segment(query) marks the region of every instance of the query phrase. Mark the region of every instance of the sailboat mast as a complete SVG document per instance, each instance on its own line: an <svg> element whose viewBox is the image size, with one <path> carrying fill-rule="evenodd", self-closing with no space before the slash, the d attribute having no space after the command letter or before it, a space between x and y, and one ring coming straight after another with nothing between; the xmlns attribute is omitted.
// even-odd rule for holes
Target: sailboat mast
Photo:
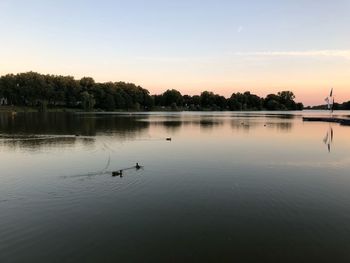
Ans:
<svg viewBox="0 0 350 263"><path fill-rule="evenodd" d="M331 104L330 110L331 116L333 116L334 106L334 98L333 93L333 89L332 87L330 94L330 99L329 97Z"/></svg>

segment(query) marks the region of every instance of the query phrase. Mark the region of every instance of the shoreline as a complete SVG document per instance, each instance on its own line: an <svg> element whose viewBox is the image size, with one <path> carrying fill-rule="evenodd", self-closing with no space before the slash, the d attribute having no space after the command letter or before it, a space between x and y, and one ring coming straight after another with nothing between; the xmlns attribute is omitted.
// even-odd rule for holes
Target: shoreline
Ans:
<svg viewBox="0 0 350 263"><path fill-rule="evenodd" d="M86 111L82 109L78 108L57 107L53 108L48 108L44 111L40 111L37 107L23 106L0 106L0 113L79 113L83 114L92 113L90 114L97 113L101 114L106 113L106 114L111 113L123 113L127 114L131 113L154 112L297 112L295 111L302 112L327 112L327 110L317 109L290 110L265 110L267 109L259 110L240 110L242 111L236 110L215 110L209 109L197 110L179 109L175 110L170 108L155 108L151 110L130 110L116 109L112 111L107 111L99 109L95 109L91 111ZM345 110L336 110L333 112L340 112Z"/></svg>
<svg viewBox="0 0 350 263"><path fill-rule="evenodd" d="M99 109L96 109L89 111L77 108L65 108L67 107L48 108L44 111L40 111L37 107L23 106L0 106L0 113L51 113L49 112L56 113L92 113L122 113L129 114L127 113L148 112L275 112L279 111L286 112L292 112L296 110L264 110L266 109L258 110L220 110L206 109L198 110L179 109L175 110L170 108L155 108L151 110L136 110L134 109L130 110L120 109L116 109L112 111L107 111Z"/></svg>

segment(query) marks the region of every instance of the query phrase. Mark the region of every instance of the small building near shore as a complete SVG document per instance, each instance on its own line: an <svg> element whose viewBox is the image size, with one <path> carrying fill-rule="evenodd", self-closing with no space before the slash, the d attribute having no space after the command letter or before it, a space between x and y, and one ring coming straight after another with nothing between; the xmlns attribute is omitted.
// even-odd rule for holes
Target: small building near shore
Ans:
<svg viewBox="0 0 350 263"><path fill-rule="evenodd" d="M8 101L7 98L3 97L1 97L0 100L0 106L8 105Z"/></svg>

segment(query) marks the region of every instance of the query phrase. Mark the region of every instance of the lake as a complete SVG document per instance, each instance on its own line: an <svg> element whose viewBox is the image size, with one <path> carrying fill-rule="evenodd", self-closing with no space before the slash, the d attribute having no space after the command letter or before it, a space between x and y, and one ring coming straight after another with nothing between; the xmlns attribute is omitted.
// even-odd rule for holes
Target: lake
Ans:
<svg viewBox="0 0 350 263"><path fill-rule="evenodd" d="M305 111L301 112L214 112L94 114L36 113L0 114L0 262L350 262L350 127L327 123L302 121L302 116L329 115L325 112ZM124 170L122 176L112 176L112 171ZM350 117L350 112L337 112L336 115ZM141 169L133 167L139 162Z"/></svg>

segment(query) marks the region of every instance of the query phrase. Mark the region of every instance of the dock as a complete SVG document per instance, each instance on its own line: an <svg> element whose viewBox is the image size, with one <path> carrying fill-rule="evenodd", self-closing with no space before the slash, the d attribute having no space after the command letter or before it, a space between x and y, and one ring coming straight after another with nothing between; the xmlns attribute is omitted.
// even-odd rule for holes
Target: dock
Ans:
<svg viewBox="0 0 350 263"><path fill-rule="evenodd" d="M329 117L303 117L303 121L310 122L325 122L338 123L342 125L345 125L350 126L350 119L341 118Z"/></svg>

